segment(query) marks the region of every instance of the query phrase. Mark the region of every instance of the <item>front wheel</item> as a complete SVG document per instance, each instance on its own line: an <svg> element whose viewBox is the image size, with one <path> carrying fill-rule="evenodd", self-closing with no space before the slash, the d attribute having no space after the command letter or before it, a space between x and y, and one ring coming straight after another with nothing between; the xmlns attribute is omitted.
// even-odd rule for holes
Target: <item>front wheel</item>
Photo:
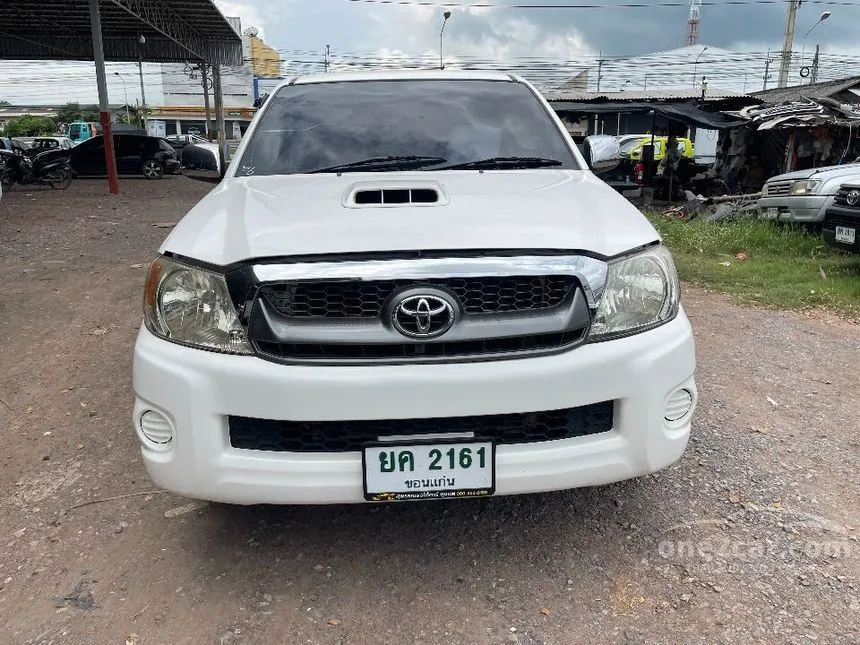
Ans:
<svg viewBox="0 0 860 645"><path fill-rule="evenodd" d="M144 177L151 180L163 178L164 169L161 163L157 160L151 159L144 162L142 170Z"/></svg>
<svg viewBox="0 0 860 645"><path fill-rule="evenodd" d="M11 190L15 182L14 176L11 171L6 171L0 173L0 187L2 187L2 191L5 193Z"/></svg>
<svg viewBox="0 0 860 645"><path fill-rule="evenodd" d="M68 169L58 168L48 172L43 179L43 183L48 184L52 189L59 190L63 190L69 187L72 181L72 172Z"/></svg>

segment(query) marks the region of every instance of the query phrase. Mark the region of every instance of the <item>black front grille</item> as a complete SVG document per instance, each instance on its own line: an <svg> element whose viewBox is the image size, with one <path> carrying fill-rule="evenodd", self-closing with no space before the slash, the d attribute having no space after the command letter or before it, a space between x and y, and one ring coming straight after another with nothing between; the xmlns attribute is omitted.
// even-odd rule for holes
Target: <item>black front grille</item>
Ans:
<svg viewBox="0 0 860 645"><path fill-rule="evenodd" d="M306 422L268 420L229 416L229 433L231 446L240 449L279 452L344 452L359 451L365 445L386 436L473 432L476 437L495 440L499 444L524 444L560 440L608 432L613 428L613 401L609 401L581 407L560 410L527 413L449 418L348 421L322 421Z"/></svg>
<svg viewBox="0 0 860 645"><path fill-rule="evenodd" d="M366 344L318 344L254 342L258 352L276 360L291 359L296 360L319 359L344 360L381 360L410 359L414 360L487 355L553 350L566 348L582 340L586 329L571 332L468 341L420 343Z"/></svg>
<svg viewBox="0 0 860 645"><path fill-rule="evenodd" d="M842 208L856 209L860 210L860 203L849 205L847 197L852 190L860 190L860 189L852 186L843 186L838 190L836 195L834 198L834 205L844 207Z"/></svg>
<svg viewBox="0 0 860 645"><path fill-rule="evenodd" d="M454 278L434 279L419 282L402 280L378 281L317 281L267 285L261 288L261 294L282 316L306 318L380 318L389 298L397 291L411 286L430 285L447 290L459 300L464 314L501 313L547 309L561 304L576 286L576 280L571 276L512 276L507 277Z"/></svg>
<svg viewBox="0 0 860 645"><path fill-rule="evenodd" d="M853 216L848 214L836 213L828 211L825 216L824 229L833 231L837 227L860 228L860 211L858 211L858 216Z"/></svg>

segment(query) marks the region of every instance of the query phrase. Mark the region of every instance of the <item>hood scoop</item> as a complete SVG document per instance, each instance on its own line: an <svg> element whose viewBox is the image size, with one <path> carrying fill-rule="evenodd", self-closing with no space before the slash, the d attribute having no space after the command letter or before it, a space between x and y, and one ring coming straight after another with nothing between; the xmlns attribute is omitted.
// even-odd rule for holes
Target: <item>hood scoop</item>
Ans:
<svg viewBox="0 0 860 645"><path fill-rule="evenodd" d="M448 204L448 197L437 182L394 182L364 182L351 186L344 198L343 205L348 208L383 207L425 206L436 206Z"/></svg>

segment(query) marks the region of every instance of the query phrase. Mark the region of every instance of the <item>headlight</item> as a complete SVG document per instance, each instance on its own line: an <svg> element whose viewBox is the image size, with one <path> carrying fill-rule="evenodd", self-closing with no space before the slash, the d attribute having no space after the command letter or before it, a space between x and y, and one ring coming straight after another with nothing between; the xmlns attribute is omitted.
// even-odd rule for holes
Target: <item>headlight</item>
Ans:
<svg viewBox="0 0 860 645"><path fill-rule="evenodd" d="M153 334L175 342L209 350L235 354L248 354L252 352L232 301L223 275L161 257L155 260L150 267L146 285L144 304L144 318L146 326Z"/></svg>
<svg viewBox="0 0 860 645"><path fill-rule="evenodd" d="M802 180L793 182L790 193L793 195L803 195L816 194L822 183L822 180Z"/></svg>
<svg viewBox="0 0 860 645"><path fill-rule="evenodd" d="M641 253L616 260L609 264L606 286L591 328L590 340L599 341L640 332L660 325L673 319L679 311L679 284L673 260L668 250L662 244Z"/></svg>

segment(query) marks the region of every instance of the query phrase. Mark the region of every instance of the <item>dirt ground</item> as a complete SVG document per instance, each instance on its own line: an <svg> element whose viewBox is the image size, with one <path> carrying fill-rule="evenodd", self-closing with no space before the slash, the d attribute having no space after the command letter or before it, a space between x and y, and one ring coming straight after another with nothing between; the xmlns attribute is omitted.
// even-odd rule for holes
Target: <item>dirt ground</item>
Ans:
<svg viewBox="0 0 860 645"><path fill-rule="evenodd" d="M383 506L321 507L235 507L199 504L158 491L107 501L111 497L151 491L130 424L132 398L130 366L145 270L172 222L206 192L207 186L176 176L159 182L124 180L122 196L110 197L102 180L79 180L66 192L13 190L0 201L0 434L5 444L0 463L0 643L41 645L310 644L707 644L728 643L855 644L860 642L860 419L860 328L827 316L741 308L719 296L687 288L683 299L697 334L701 402L690 447L681 462L660 474L617 485L538 496Z"/></svg>

